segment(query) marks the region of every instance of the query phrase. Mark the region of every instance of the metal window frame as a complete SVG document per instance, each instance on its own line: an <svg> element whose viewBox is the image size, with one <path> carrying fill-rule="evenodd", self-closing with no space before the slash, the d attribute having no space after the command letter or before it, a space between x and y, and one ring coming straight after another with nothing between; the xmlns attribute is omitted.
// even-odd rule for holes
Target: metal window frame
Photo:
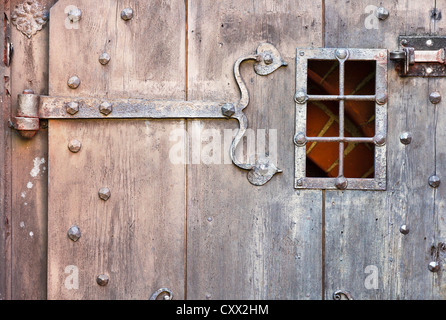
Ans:
<svg viewBox="0 0 446 320"><path fill-rule="evenodd" d="M297 48L296 55L296 60L295 131L294 141L295 145L295 189L335 189L346 190L350 189L363 190L387 190L386 175L387 105L387 70L388 52L384 49L361 49L351 48L347 49L335 48ZM306 143L311 141L324 142L339 142L339 172L337 178L322 178L306 177ZM339 101L339 137L307 137L307 101L326 101ZM344 137L344 103L348 100L375 101L375 137ZM307 95L307 81L308 60L339 60L339 95ZM344 146L346 142L375 143L374 160L374 178L345 178L343 173L344 167ZM345 61L369 61L376 60L375 95L345 95L344 89L345 77Z"/></svg>

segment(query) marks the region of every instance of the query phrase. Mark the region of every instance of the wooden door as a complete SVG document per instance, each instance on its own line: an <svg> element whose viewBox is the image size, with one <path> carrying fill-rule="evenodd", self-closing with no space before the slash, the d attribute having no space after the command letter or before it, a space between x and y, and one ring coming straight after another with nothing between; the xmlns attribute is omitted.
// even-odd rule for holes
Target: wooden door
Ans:
<svg viewBox="0 0 446 320"><path fill-rule="evenodd" d="M427 7L408 0L390 1L384 5L376 1L287 1L117 0L94 2L86 0L32 0L36 7L49 13L49 21L29 37L16 27L13 16L22 0L2 2L6 14L6 34L16 49L10 66L4 66L4 120L15 114L18 94L29 87L37 94L52 97L110 99L151 99L197 101L238 101L240 94L233 72L234 63L238 58L255 53L258 44L269 42L276 47L287 65L264 77L254 73L253 62L244 62L240 69L251 99L245 111L254 145L250 149L248 136L237 152L244 160L263 153L273 157L282 171L261 187L249 184L245 172L228 161L227 146L238 123L228 119L106 119L60 119L41 120L41 128L35 137L27 141L2 124L3 167L0 189L4 191L0 267L0 299L147 299L160 288L170 288L174 299L333 299L333 293L343 289L356 299L444 299L445 287L441 275L444 261L443 185L432 189L427 180L433 173L441 178L443 170L442 103L431 104L429 94L434 91L443 92L443 78L401 78L395 70L392 62L388 61L387 191L351 190L295 189L295 130L296 48L341 48L398 49L398 35L442 35L444 22L435 13L446 3L434 1ZM374 13L381 4L390 12L388 19L378 19ZM80 229L80 238L73 241L66 234L73 225ZM408 145L400 143L401 133L411 132L413 139ZM428 266L433 260L441 265L439 272L431 272ZM134 16L121 18L121 11L131 7ZM75 75L81 83L71 88L67 82ZM75 139L81 148L74 153L68 148ZM80 9L81 19L70 17L70 10ZM258 141L276 142L263 150ZM221 142L220 150L209 148L216 139ZM172 150L180 150L178 160L171 161ZM100 195L100 188L109 188L110 197ZM400 233L401 224L410 227L409 234ZM110 61L98 61L103 53L109 54ZM177 133L184 132L186 139L179 141ZM106 276L109 283L98 281L98 276Z"/></svg>

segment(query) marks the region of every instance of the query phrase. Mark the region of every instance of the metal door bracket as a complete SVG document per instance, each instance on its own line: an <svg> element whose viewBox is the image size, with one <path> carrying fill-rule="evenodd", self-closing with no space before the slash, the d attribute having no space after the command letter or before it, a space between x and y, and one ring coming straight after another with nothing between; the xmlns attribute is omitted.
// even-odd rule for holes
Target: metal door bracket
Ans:
<svg viewBox="0 0 446 320"><path fill-rule="evenodd" d="M243 111L248 105L250 100L248 90L240 74L240 65L245 61L254 60L254 70L258 75L265 76L270 74L282 66L287 65L282 59L278 51L271 43L261 43L254 54L239 58L234 65L234 77L240 91L240 100L235 102L161 100L129 99L103 99L91 97L56 97L35 95L31 90L25 90L18 98L18 104L14 127L24 138L32 138L39 129L39 119L149 119L236 119L239 124L239 129L230 147L230 155L233 163L238 167L245 170L249 170L248 179L253 185L261 186L268 182L276 173L281 172L268 158L257 159L255 163L244 163L238 160L236 156L237 147L248 129L248 120Z"/></svg>
<svg viewBox="0 0 446 320"><path fill-rule="evenodd" d="M446 60L445 55L446 41L446 37L440 36L399 36L398 40L400 46L399 50L390 52L390 59L397 63L396 68L400 76L411 77L442 77L446 76Z"/></svg>

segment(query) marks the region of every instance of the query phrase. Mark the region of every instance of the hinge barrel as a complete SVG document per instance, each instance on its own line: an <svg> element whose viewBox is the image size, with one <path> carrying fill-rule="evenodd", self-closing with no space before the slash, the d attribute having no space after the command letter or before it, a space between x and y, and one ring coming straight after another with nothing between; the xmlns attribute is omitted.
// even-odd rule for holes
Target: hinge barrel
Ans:
<svg viewBox="0 0 446 320"><path fill-rule="evenodd" d="M14 128L19 132L22 137L29 139L35 136L35 135L39 129L40 124L39 117L39 104L40 96L35 94L32 90L25 90L23 93L18 95L18 102L17 111L16 115L14 119Z"/></svg>

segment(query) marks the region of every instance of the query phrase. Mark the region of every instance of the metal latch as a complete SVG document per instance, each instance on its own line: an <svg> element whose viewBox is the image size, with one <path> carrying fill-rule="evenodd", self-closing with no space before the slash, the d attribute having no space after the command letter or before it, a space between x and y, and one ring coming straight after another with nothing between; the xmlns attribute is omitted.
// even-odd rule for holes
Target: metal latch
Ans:
<svg viewBox="0 0 446 320"><path fill-rule="evenodd" d="M446 37L438 36L401 36L398 38L400 46L399 50L391 51L389 58L397 63L396 69L399 73L400 76L413 77L442 77L446 76L446 60L445 55L446 41Z"/></svg>

